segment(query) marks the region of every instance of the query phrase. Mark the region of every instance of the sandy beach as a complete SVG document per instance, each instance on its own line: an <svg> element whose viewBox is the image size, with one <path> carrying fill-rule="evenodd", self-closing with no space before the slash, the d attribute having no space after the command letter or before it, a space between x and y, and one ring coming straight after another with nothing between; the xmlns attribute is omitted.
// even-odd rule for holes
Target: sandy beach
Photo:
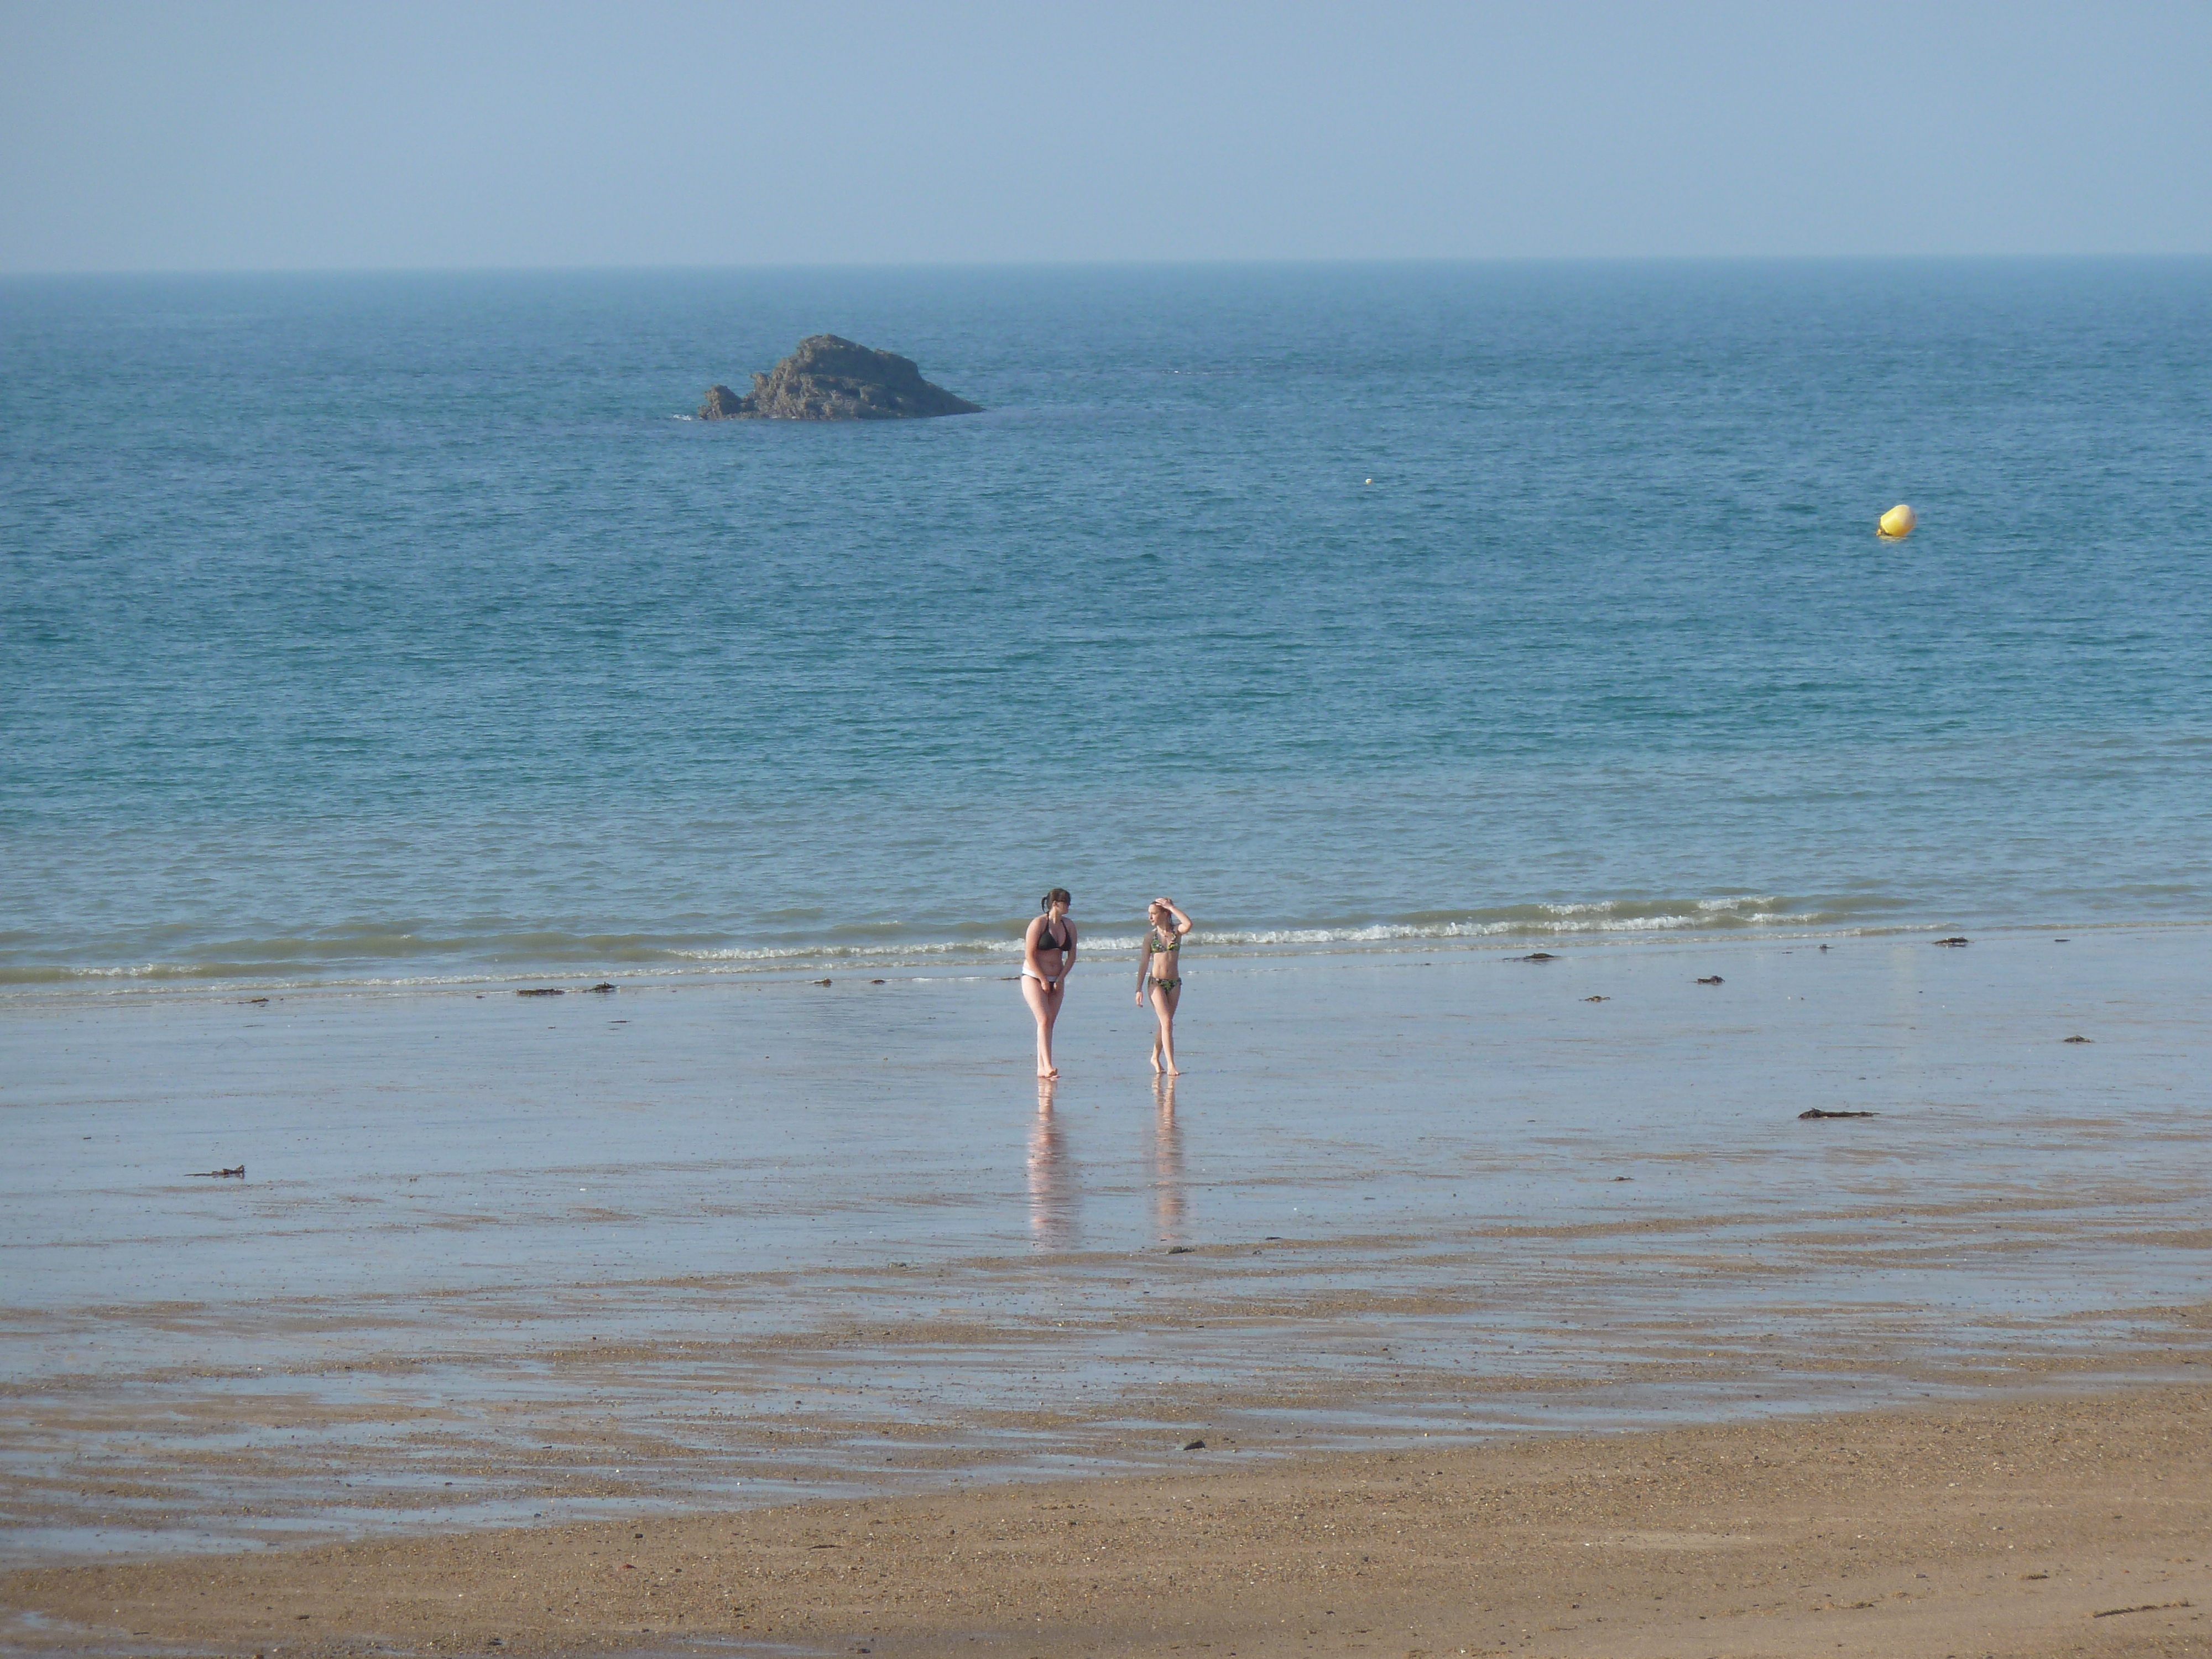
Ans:
<svg viewBox="0 0 2212 1659"><path fill-rule="evenodd" d="M23 1650L286 1651L775 1644L782 1650L1225 1651L2186 1652L2203 1589L2203 1366L2212 1363L2212 1136L2203 1115L2202 929L1991 933L1945 950L1924 936L1648 942L1576 948L1214 957L1188 1000L1188 1074L1169 1089L1149 1078L1117 965L1096 964L1063 1028L1061 1085L1039 1096L1013 990L989 975L625 983L617 993L520 999L514 987L18 1000L0 1014L8 1121L4 1436L7 1640Z"/></svg>
<svg viewBox="0 0 2212 1659"><path fill-rule="evenodd" d="M238 1557L15 1572L4 1581L17 1650L292 1653L586 1651L952 1654L1521 1654L1566 1656L2202 1654L2212 1635L2212 1391L2198 1386L1796 1421L1258 1462L1196 1451L1176 1476L1036 1484L629 1522L494 1531Z"/></svg>
<svg viewBox="0 0 2212 1659"><path fill-rule="evenodd" d="M0 18L0 1659L2039 1659L2212 1653L2212 8L1457 7L47 4Z"/></svg>

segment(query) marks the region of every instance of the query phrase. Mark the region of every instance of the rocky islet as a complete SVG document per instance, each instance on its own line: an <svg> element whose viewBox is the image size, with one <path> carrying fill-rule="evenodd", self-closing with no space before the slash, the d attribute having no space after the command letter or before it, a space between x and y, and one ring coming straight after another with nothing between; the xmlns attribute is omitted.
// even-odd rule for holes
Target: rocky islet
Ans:
<svg viewBox="0 0 2212 1659"><path fill-rule="evenodd" d="M767 419L829 421L909 418L981 412L980 406L923 379L915 361L892 352L866 347L832 334L808 337L770 371L753 374L751 392L741 397L724 384L710 386L697 415L701 420Z"/></svg>

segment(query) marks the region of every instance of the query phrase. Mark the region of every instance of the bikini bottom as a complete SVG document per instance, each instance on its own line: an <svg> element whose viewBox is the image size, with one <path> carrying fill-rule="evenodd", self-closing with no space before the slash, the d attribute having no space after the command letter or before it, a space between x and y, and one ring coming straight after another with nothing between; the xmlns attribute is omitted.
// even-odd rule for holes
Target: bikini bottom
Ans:
<svg viewBox="0 0 2212 1659"><path fill-rule="evenodd" d="M1150 979L1149 983L1153 987L1165 990L1177 990L1182 983L1180 976L1175 977L1154 977Z"/></svg>

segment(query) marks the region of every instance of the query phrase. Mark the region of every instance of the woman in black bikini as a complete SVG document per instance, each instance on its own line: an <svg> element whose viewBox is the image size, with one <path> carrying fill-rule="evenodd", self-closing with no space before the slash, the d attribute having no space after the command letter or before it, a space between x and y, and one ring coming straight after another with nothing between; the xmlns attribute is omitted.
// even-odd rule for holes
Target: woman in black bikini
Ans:
<svg viewBox="0 0 2212 1659"><path fill-rule="evenodd" d="M1158 1022L1152 1044L1152 1062L1155 1071L1171 1077L1180 1074L1173 1052L1173 1021L1180 999L1179 951L1194 925L1190 918L1164 896L1152 902L1139 960L1137 994L1138 1006L1150 1001Z"/></svg>
<svg viewBox="0 0 2212 1659"><path fill-rule="evenodd" d="M1021 980L1023 992L1037 1024L1037 1076L1055 1079L1059 1074L1051 1054L1052 1031L1066 994L1066 975L1074 963L1078 945L1076 929L1066 915L1073 899L1066 889L1054 888L1041 902L1042 914L1030 924L1024 937L1024 960Z"/></svg>

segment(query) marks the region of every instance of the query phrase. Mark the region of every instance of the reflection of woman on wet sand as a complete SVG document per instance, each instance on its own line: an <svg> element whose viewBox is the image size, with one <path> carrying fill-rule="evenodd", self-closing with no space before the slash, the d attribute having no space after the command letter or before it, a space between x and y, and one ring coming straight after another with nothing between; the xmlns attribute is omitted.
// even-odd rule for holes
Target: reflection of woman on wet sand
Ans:
<svg viewBox="0 0 2212 1659"><path fill-rule="evenodd" d="M1040 1248L1058 1249L1068 1248L1074 1241L1075 1198L1066 1144L1053 1110L1056 1085L1048 1079L1038 1083L1037 1113L1031 1133L1027 1158L1032 1242Z"/></svg>
<svg viewBox="0 0 2212 1659"><path fill-rule="evenodd" d="M1157 1076L1153 1086L1156 1108L1153 1147L1153 1191L1156 1228L1160 1242L1171 1245L1181 1243L1184 1215L1183 1161L1180 1132L1176 1118L1175 1081L1171 1075Z"/></svg>
<svg viewBox="0 0 2212 1659"><path fill-rule="evenodd" d="M1190 918L1164 896L1152 902L1139 959L1136 1000L1140 1007L1149 1001L1158 1020L1151 1053L1153 1069L1170 1076L1179 1074L1173 1051L1173 1022L1180 998L1179 950L1194 925Z"/></svg>
<svg viewBox="0 0 2212 1659"><path fill-rule="evenodd" d="M1051 1049L1053 1028L1065 998L1065 977L1074 963L1078 945L1076 930L1066 915L1073 899L1066 889L1054 888L1040 902L1043 914L1030 923L1024 937L1024 959L1021 979L1023 992L1037 1024L1037 1075L1042 1079L1059 1076Z"/></svg>

